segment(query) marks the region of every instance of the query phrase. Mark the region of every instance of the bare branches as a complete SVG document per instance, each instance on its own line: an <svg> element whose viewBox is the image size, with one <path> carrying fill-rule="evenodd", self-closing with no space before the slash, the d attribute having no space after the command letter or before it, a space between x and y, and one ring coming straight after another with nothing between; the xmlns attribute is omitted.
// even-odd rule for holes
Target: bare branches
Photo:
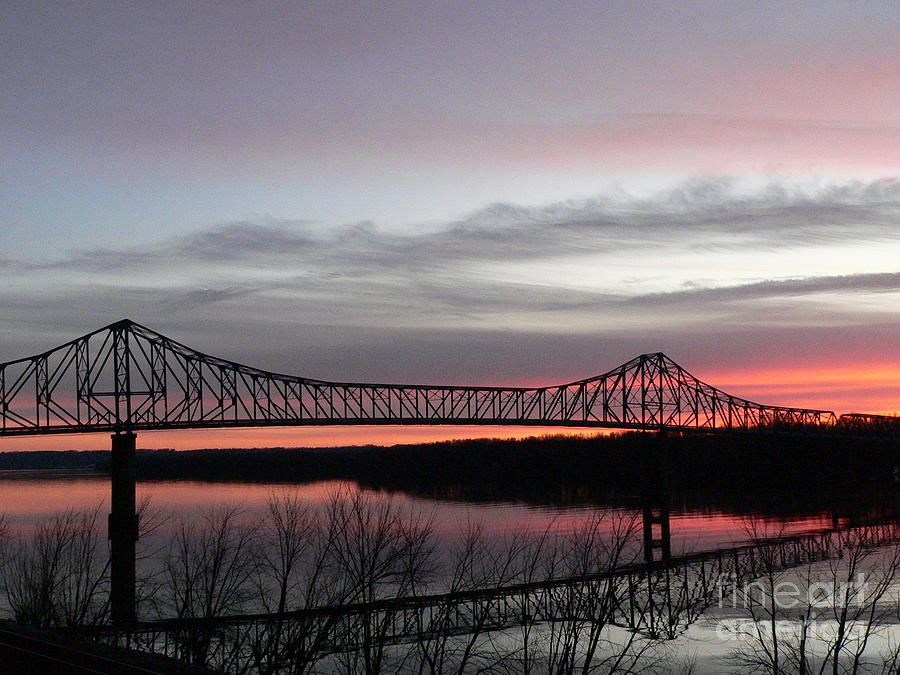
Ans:
<svg viewBox="0 0 900 675"><path fill-rule="evenodd" d="M33 536L10 541L10 552L2 566L2 581L8 604L15 620L41 627L79 626L102 623L107 617L108 575L108 556L98 525L100 508L87 511L68 510L39 525Z"/></svg>
<svg viewBox="0 0 900 675"><path fill-rule="evenodd" d="M160 565L147 592L159 617L173 621L149 622L127 636L128 644L230 672L305 675L317 672L380 673L583 673L669 672L677 661L671 642L702 612L719 587L710 580L730 570L737 576L734 597L743 602L751 618L732 661L744 671L817 675L871 672L884 625L900 618L889 593L900 564L900 548L884 545L897 539L897 528L874 531L879 527L779 539L783 532L764 523L749 523L747 532L756 545L741 547L723 558L721 551L677 565L643 565L637 517L615 511L595 511L569 527L554 520L543 531L488 535L479 523L469 523L464 535L438 555L432 518L400 503L358 492L337 492L322 507L309 507L295 492L273 492L263 514L252 515L233 505L209 509L197 519L179 521L165 550L149 545L142 565ZM107 560L95 512L59 514L27 540L12 539L2 569L4 588L15 619L46 627L83 626L106 621ZM787 590L804 586L811 591L806 600L792 602ZM897 663L897 652L891 649L883 656L885 673ZM784 633L785 620L796 630Z"/></svg>
<svg viewBox="0 0 900 675"><path fill-rule="evenodd" d="M367 604L390 597L415 596L433 578L436 570L432 537L432 519L412 512L404 512L393 502L373 499L360 492L338 494L329 502L327 519L334 524L335 536L333 550L334 563L340 571L347 599L353 602ZM385 647L395 630L393 612L362 610L356 614L353 629L357 637L357 649L341 655L342 668L347 672L380 673L385 665Z"/></svg>
<svg viewBox="0 0 900 675"><path fill-rule="evenodd" d="M208 619L239 613L246 610L253 595L251 583L257 563L254 530L249 524L241 521L242 510L233 504L209 509L203 513L199 522L181 520L173 537L174 542L163 564L163 588L162 607L166 614L185 619ZM214 639L214 631L207 623L199 622L186 627L177 637L187 661L205 665ZM229 652L237 653L241 645L237 644Z"/></svg>
<svg viewBox="0 0 900 675"><path fill-rule="evenodd" d="M732 652L731 659L749 672L772 673L799 673L803 675L839 675L879 671L869 648L873 637L885 632L897 617L896 600L889 595L900 567L900 548L895 544L884 546L885 541L897 541L897 525L890 524L833 533L833 555L825 560L811 560L794 570L785 567L780 559L785 554L776 547L761 547L768 555L760 557L760 577L741 588L737 596L751 619L742 626L735 637L742 642ZM894 649L883 657L885 672L892 672L898 654Z"/></svg>

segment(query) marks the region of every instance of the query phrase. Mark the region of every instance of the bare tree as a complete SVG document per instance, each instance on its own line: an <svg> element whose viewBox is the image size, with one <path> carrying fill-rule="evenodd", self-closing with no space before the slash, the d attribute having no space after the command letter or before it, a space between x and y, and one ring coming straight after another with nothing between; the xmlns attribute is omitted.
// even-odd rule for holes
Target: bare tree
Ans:
<svg viewBox="0 0 900 675"><path fill-rule="evenodd" d="M750 613L751 621L737 636L742 643L731 652L730 660L748 672L781 674L787 666L787 658L782 641L778 639L779 619L779 592L787 572L784 543L780 546L767 545L770 541L786 539L785 524L776 524L759 519L751 518L744 523L744 530L750 543L756 547L754 561L757 578L748 584L735 586L734 599Z"/></svg>
<svg viewBox="0 0 900 675"><path fill-rule="evenodd" d="M543 635L548 673L570 673L629 672L638 666L643 670L653 665L648 658L652 649L660 640L638 630L622 630L616 626L625 622L626 613L622 610L629 605L628 594L636 591L616 572L637 561L640 552L638 532L640 523L636 516L596 510L571 532L562 535L561 544L555 548L563 553L559 572L565 577L578 581L560 586L556 593L545 596L551 600L541 613L548 619Z"/></svg>
<svg viewBox="0 0 900 675"><path fill-rule="evenodd" d="M10 551L2 565L2 581L8 604L16 621L42 627L81 626L104 622L108 612L108 558L104 538L100 533L98 523L100 506L88 511L67 510L38 525L33 535L10 542Z"/></svg>
<svg viewBox="0 0 900 675"><path fill-rule="evenodd" d="M273 616L250 640L255 668L262 673L290 672L296 674L308 672L322 656L322 649L335 629L337 615L311 618L298 617L296 610L339 606L347 601L351 591L339 574L339 570L332 560L337 534L338 521L315 512L295 493L285 492L270 494L265 517L259 527L258 563L255 578L256 594L262 609ZM333 508L326 513L333 514L337 511ZM289 617L286 612L296 612Z"/></svg>
<svg viewBox="0 0 900 675"><path fill-rule="evenodd" d="M6 513L0 511L0 585L5 591L5 578L7 573L6 568L9 561L9 551L11 542L10 529Z"/></svg>
<svg viewBox="0 0 900 675"><path fill-rule="evenodd" d="M839 534L840 557L827 561L825 569L817 574L809 574L805 581L809 589L815 584L825 591L820 598L808 598L810 605L814 605L815 614L808 612L825 630L817 630L812 638L791 645L797 654L795 662L820 675L829 672L833 675L864 673L869 665L865 656L871 637L885 629L887 620L896 615L896 602L886 602L900 566L900 547L894 546L877 549L870 544L868 528ZM812 668L813 655L817 648L822 655L817 668Z"/></svg>
<svg viewBox="0 0 900 675"><path fill-rule="evenodd" d="M877 546L897 537L896 526L890 525L895 534L879 531L877 537L871 537L877 528L862 528L834 534L832 556L823 561L811 560L795 566L792 573L790 561L785 561L785 544L758 547L762 576L739 591L739 596L751 617L749 628L741 631L742 644L733 650L731 660L749 672L796 673L803 675L838 675L871 672L876 660L873 655L867 655L872 637L885 629L887 621L897 613L896 599L888 596L900 566L900 549L896 546ZM890 654L882 660L888 665L896 655Z"/></svg>
<svg viewBox="0 0 900 675"><path fill-rule="evenodd" d="M0 567L4 564L6 559L10 536L10 530L8 522L8 518L5 512L0 512Z"/></svg>
<svg viewBox="0 0 900 675"><path fill-rule="evenodd" d="M343 653L340 658L341 668L347 672L362 672L368 675L383 672L387 665L386 648L392 637L394 610L388 608L368 609L367 605L386 598L416 595L423 591L434 577L436 567L432 534L434 516L423 516L409 510L405 512L390 500L374 499L359 492L337 495L328 505L328 518L335 534L332 558L344 585L342 594L348 601L363 605L354 617L350 631L356 635L357 649Z"/></svg>
<svg viewBox="0 0 900 675"><path fill-rule="evenodd" d="M895 641L893 647L885 651L880 654L881 660L880 668L876 672L880 675L896 675L900 670L900 639Z"/></svg>
<svg viewBox="0 0 900 675"><path fill-rule="evenodd" d="M485 665L485 672L513 672L530 673L541 666L544 655L536 614L540 609L540 599L536 594L523 592L511 595L508 600L507 622L513 622L516 628L488 635L494 661ZM527 585L553 578L557 575L562 557L557 547L559 542L556 536L556 518L539 533L520 531L507 538L495 557L495 565L509 570L509 577L512 584Z"/></svg>
<svg viewBox="0 0 900 675"><path fill-rule="evenodd" d="M635 631L620 630L615 626L623 621L622 607L627 605L627 594L633 591L616 572L636 561L641 549L637 545L638 522L635 516L596 511L572 531L556 534L554 524L541 534L531 537L527 545L516 545L517 581L528 585L528 590L512 596L516 609L517 629L491 634L491 644L497 654L494 662L483 661L484 671L502 673L583 673L632 672L652 667L651 651L662 641Z"/></svg>
<svg viewBox="0 0 900 675"><path fill-rule="evenodd" d="M135 591L138 608L137 613L139 618L153 613L161 595L165 581L161 564L166 556L168 541L155 536L171 519L170 513L155 506L151 498L145 495L141 499L136 508L139 525L139 536L136 548L136 586Z"/></svg>
<svg viewBox="0 0 900 675"><path fill-rule="evenodd" d="M181 619L197 619L178 636L187 661L206 665L214 638L221 642L224 638L215 634L215 630L202 620L213 619L239 613L245 610L253 596L252 582L257 562L257 551L254 545L255 531L250 523L242 522L243 511L233 504L207 509L197 522L182 519L173 537L173 543L164 562L164 586L166 595L162 600L162 611ZM238 654L241 645L231 643L231 653Z"/></svg>
<svg viewBox="0 0 900 675"><path fill-rule="evenodd" d="M417 672L433 675L469 672L497 660L484 634L498 623L498 607L488 602L462 603L459 599L463 594L481 589L501 587L513 583L519 571L521 557L520 549L526 540L520 536L515 537L512 545L492 546L485 535L482 523L469 521L461 538L449 553L445 602L431 608L421 637L417 644L419 655Z"/></svg>

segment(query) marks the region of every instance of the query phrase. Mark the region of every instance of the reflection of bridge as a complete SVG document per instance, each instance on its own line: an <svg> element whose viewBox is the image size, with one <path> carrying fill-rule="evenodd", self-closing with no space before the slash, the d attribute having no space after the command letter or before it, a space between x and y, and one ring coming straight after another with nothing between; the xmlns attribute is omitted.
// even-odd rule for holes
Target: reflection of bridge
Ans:
<svg viewBox="0 0 900 675"><path fill-rule="evenodd" d="M763 405L730 395L697 379L662 353L644 354L604 374L562 385L532 388L340 383L276 374L204 354L125 319L36 356L0 364L0 436L64 433L112 432L112 511L109 522L112 545L112 612L115 622L134 621L134 562L137 521L135 513L135 432L140 430L293 425L525 425L712 432L751 431L898 436L900 418L869 415L845 415L840 418L830 411Z"/></svg>
<svg viewBox="0 0 900 675"><path fill-rule="evenodd" d="M874 548L898 542L900 527L896 522L875 522L862 526L772 538L757 538L743 545L683 555L664 563L641 564L629 561L599 561L580 575L537 580L523 579L497 587L481 587L444 593L388 598L367 603L305 608L284 613L238 615L210 618L181 618L142 622L124 631L104 625L73 629L106 643L162 654L175 659L207 665L225 672L256 672L261 657L280 666L279 672L304 672L303 668L329 654L414 642L425 643L560 620L619 627L655 638L674 639L714 603L736 603L742 588L760 577L838 557L854 547Z"/></svg>

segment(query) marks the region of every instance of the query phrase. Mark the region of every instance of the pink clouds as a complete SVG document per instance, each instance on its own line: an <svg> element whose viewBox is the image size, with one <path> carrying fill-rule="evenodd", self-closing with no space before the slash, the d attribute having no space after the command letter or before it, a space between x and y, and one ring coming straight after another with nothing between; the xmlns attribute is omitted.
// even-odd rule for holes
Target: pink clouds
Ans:
<svg viewBox="0 0 900 675"><path fill-rule="evenodd" d="M790 172L826 169L839 175L861 170L894 170L900 150L900 127L886 123L858 123L700 115L653 115L621 116L591 126L543 135L519 131L497 135L495 161L501 166L508 164L552 166L568 171L592 168L599 171L646 170L665 172L674 168L709 174L749 171L759 172L777 169Z"/></svg>
<svg viewBox="0 0 900 675"><path fill-rule="evenodd" d="M812 365L798 365L781 369L762 369L725 372L721 371L710 374L708 381L731 393L769 404L830 409L839 413L866 412L895 415L900 409L900 366L890 362L843 362Z"/></svg>

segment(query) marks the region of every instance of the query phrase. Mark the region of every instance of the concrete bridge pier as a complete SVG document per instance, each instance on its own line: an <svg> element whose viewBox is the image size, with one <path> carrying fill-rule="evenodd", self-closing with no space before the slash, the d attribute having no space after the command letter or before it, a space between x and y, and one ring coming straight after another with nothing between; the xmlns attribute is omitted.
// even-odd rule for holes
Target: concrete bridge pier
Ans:
<svg viewBox="0 0 900 675"><path fill-rule="evenodd" d="M113 434L111 452L111 510L108 521L108 535L110 542L110 601L111 621L117 628L126 628L136 623L136 542L138 538L138 517L136 511L136 476L135 467L136 433L126 431Z"/></svg>

